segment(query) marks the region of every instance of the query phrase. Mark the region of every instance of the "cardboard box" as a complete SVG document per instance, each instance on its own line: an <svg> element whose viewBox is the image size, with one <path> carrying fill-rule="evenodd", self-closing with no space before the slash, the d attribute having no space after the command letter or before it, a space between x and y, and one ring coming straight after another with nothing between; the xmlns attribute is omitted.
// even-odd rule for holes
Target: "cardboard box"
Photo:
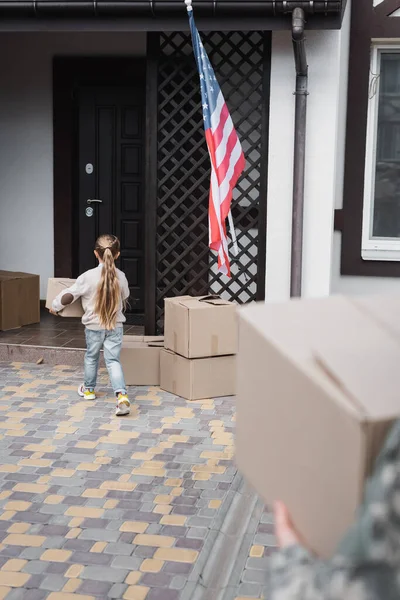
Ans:
<svg viewBox="0 0 400 600"><path fill-rule="evenodd" d="M161 336L129 335L124 335L123 338L123 342L146 342L150 343L154 342L158 344L162 344L162 346L164 342L164 338L165 337Z"/></svg>
<svg viewBox="0 0 400 600"><path fill-rule="evenodd" d="M0 271L0 330L4 331L20 327L26 325L40 322L40 279L38 275L29 274L20 272Z"/></svg>
<svg viewBox="0 0 400 600"><path fill-rule="evenodd" d="M156 386L160 385L160 352L164 345L162 337L134 336L124 336L121 352L121 363L123 368L125 380L127 385L152 385Z"/></svg>
<svg viewBox="0 0 400 600"><path fill-rule="evenodd" d="M183 296L175 298L169 298L165 300L165 348L187 358L197 358L237 354L237 328L236 305L215 296L195 297Z"/></svg>
<svg viewBox="0 0 400 600"><path fill-rule="evenodd" d="M72 279L64 278L49 278L48 283L46 303L46 308L50 309L52 307L52 303L55 297L64 290L70 287L74 284L76 280ZM74 317L81 318L84 313L80 299L65 307L59 314L60 316L65 317Z"/></svg>
<svg viewBox="0 0 400 600"><path fill-rule="evenodd" d="M187 359L168 350L161 350L161 388L166 391L189 400L230 396L235 394L235 377L236 357L232 356L192 359Z"/></svg>
<svg viewBox="0 0 400 600"><path fill-rule="evenodd" d="M400 296L348 299L337 296L318 300L300 300L274 305L252 305L240 311L239 324L239 338L236 455L240 470L268 504L278 499L287 504L296 528L310 547L323 557L331 556L351 523L362 499L364 485L389 429L400 414L399 391L400 337L399 311Z"/></svg>

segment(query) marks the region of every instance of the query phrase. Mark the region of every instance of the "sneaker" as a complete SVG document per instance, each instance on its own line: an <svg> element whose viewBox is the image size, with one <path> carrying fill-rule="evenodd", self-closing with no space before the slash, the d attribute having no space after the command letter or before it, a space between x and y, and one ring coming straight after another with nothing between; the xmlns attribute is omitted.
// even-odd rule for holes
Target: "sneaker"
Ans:
<svg viewBox="0 0 400 600"><path fill-rule="evenodd" d="M84 398L87 400L93 400L97 398L93 389L86 389L84 385L85 384L81 384L78 389L78 394L79 396Z"/></svg>
<svg viewBox="0 0 400 600"><path fill-rule="evenodd" d="M127 395L125 394L119 393L117 397L116 416L124 416L129 414L130 412L130 402Z"/></svg>

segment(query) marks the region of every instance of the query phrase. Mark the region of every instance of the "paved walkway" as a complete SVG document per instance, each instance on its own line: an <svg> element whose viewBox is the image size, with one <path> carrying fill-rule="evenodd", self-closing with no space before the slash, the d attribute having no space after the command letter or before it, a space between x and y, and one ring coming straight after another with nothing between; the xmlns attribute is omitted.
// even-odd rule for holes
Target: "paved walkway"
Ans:
<svg viewBox="0 0 400 600"><path fill-rule="evenodd" d="M233 459L234 400L230 398L189 403L154 388L132 388L133 410L129 418L114 418L114 399L110 397L105 372L101 373L98 400L86 403L77 397L76 389L82 378L82 370L71 367L0 363L0 600L89 600L109 598L131 600L189 600L194 596L208 558L231 506L237 474ZM241 575L236 574L237 589L230 588L229 598L261 598L266 556L272 544L270 516L259 509L252 533L235 559Z"/></svg>

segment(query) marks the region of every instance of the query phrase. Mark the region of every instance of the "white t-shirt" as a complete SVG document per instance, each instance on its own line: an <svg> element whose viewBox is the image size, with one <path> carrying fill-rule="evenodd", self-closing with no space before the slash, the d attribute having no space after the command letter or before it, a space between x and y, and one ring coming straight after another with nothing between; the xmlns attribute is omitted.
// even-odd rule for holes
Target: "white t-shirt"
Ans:
<svg viewBox="0 0 400 600"><path fill-rule="evenodd" d="M100 330L105 329L101 325L98 317L94 311L96 300L97 291L100 281L102 272L103 264L99 262L99 266L80 275L74 284L69 288L62 291L53 301L52 307L55 312L59 312L65 307L61 302L61 298L67 294L71 294L75 301L80 298L84 312L81 323L89 329L96 330ZM117 315L116 326L122 326L126 319L123 313L123 301L129 297L130 293L127 279L124 273L116 268L121 290L121 295L120 306Z"/></svg>

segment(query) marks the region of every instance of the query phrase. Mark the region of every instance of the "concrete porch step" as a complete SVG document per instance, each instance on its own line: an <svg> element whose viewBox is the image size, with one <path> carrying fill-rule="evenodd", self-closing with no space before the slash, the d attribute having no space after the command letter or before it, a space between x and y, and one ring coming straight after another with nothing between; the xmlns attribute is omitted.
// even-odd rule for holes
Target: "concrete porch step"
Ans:
<svg viewBox="0 0 400 600"><path fill-rule="evenodd" d="M56 365L61 364L73 366L82 366L84 357L85 349L80 349L59 347L26 345L20 344L0 343L0 362L13 362L40 363L51 365Z"/></svg>

